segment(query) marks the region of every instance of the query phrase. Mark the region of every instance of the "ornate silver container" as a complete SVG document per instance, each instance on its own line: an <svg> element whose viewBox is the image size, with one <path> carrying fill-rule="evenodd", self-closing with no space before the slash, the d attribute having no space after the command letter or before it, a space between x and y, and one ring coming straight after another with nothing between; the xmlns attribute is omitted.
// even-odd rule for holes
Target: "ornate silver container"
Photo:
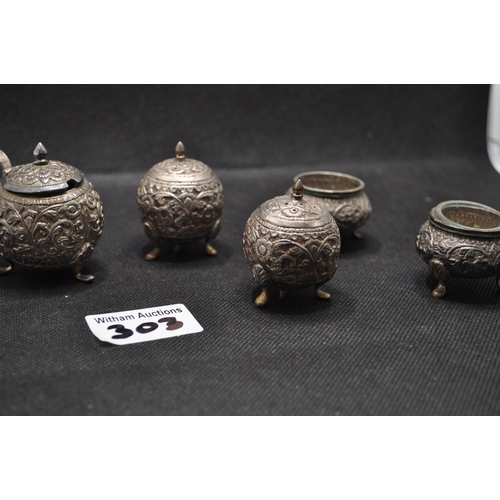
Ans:
<svg viewBox="0 0 500 500"><path fill-rule="evenodd" d="M347 174L325 171L312 171L298 174L294 178L294 182L300 178L303 184L304 198L314 202L322 202L334 218L342 234L350 233L357 238L361 237L357 230L367 221L372 212L372 208L368 197L364 191L365 185L361 179ZM292 193L291 187L286 194Z"/></svg>
<svg viewBox="0 0 500 500"><path fill-rule="evenodd" d="M287 290L298 289L314 285L316 295L322 299L329 299L331 295L319 288L331 279L336 271L340 249L340 234L337 225L323 204L305 198L302 193L303 187L301 181L297 180L294 185L292 195L279 196L264 203L255 210L247 221L243 237L243 250L246 258L252 269L254 279L263 288L255 303L258 307L267 304L271 285L280 289L280 299L284 298Z"/></svg>
<svg viewBox="0 0 500 500"><path fill-rule="evenodd" d="M429 214L429 220L422 225L417 235L416 242L416 247L420 256L428 265L430 273L438 280L438 284L431 294L438 299L445 295L447 282L450 276L470 278L497 277L497 285L500 289L500 212L482 204L460 200L444 201L432 209Z"/></svg>
<svg viewBox="0 0 500 500"><path fill-rule="evenodd" d="M183 246L205 238L206 253L216 256L217 250L208 242L216 237L220 229L220 221L223 205L223 187L215 173L205 164L200 161L186 158L183 143L179 142L176 147L176 157L162 161L151 168L140 182L137 199L141 218L143 222L145 232L156 247L145 255L146 260L153 260L158 257L162 243L173 243L175 251L179 251Z"/></svg>
<svg viewBox="0 0 500 500"><path fill-rule="evenodd" d="M0 268L0 274L4 274L12 269L14 263L41 269L73 268L76 278L82 281L90 281L95 277L81 274L82 266L90 257L102 233L104 219L102 203L92 184L85 179L81 171L76 168L61 162L46 159L47 152L40 142L34 151L35 159L34 163L12 167L6 155L0 151L0 161L2 168L2 185L0 189L0 255L9 263L8 267Z"/></svg>

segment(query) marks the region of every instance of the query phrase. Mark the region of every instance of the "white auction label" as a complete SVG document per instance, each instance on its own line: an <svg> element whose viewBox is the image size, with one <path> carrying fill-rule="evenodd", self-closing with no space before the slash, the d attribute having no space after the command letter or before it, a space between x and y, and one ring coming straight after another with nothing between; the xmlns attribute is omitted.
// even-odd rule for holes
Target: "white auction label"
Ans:
<svg viewBox="0 0 500 500"><path fill-rule="evenodd" d="M90 315L85 317L88 325L95 336L102 341L118 345L123 345L172 337L181 335L202 332L203 328L183 304L170 305L150 308L104 314Z"/></svg>

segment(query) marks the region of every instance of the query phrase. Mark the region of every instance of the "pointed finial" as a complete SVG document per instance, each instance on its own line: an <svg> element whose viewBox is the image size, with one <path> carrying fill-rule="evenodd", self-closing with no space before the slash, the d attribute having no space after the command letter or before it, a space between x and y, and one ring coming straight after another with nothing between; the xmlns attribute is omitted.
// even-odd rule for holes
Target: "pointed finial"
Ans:
<svg viewBox="0 0 500 500"><path fill-rule="evenodd" d="M176 159L180 161L185 159L185 149L183 143L180 141L179 141L176 146L175 150L176 154Z"/></svg>
<svg viewBox="0 0 500 500"><path fill-rule="evenodd" d="M41 142L39 142L36 147L34 151L34 155L36 160L35 164L39 165L43 164L47 164L48 163L47 159L46 161L47 151Z"/></svg>
<svg viewBox="0 0 500 500"><path fill-rule="evenodd" d="M303 184L301 180L299 179L298 178L293 187L293 191L292 196L295 200L301 200L303 197Z"/></svg>

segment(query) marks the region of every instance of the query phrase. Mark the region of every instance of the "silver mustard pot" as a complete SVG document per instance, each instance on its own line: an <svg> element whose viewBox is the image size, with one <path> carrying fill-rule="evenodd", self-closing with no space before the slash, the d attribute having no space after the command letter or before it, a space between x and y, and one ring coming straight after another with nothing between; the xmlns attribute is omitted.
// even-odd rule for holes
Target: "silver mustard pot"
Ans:
<svg viewBox="0 0 500 500"><path fill-rule="evenodd" d="M33 163L12 167L6 154L0 151L0 161L2 169L2 181L0 189L0 254L10 265L0 268L0 274L4 274L12 269L14 263L34 268L49 269L72 268L76 278L82 281L92 281L94 276L81 274L82 267L90 257L103 231L104 216L102 204L98 194L80 170L63 162L47 159L47 151L40 142L34 150L35 159Z"/></svg>

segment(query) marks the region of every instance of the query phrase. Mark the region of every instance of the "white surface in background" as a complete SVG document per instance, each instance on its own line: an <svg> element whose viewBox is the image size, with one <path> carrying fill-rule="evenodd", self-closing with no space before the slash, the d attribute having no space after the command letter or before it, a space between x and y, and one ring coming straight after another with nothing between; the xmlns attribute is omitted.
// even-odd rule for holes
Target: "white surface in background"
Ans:
<svg viewBox="0 0 500 500"><path fill-rule="evenodd" d="M487 130L487 149L490 161L496 170L500 173L500 84L492 84L490 87L490 92L488 109Z"/></svg>

